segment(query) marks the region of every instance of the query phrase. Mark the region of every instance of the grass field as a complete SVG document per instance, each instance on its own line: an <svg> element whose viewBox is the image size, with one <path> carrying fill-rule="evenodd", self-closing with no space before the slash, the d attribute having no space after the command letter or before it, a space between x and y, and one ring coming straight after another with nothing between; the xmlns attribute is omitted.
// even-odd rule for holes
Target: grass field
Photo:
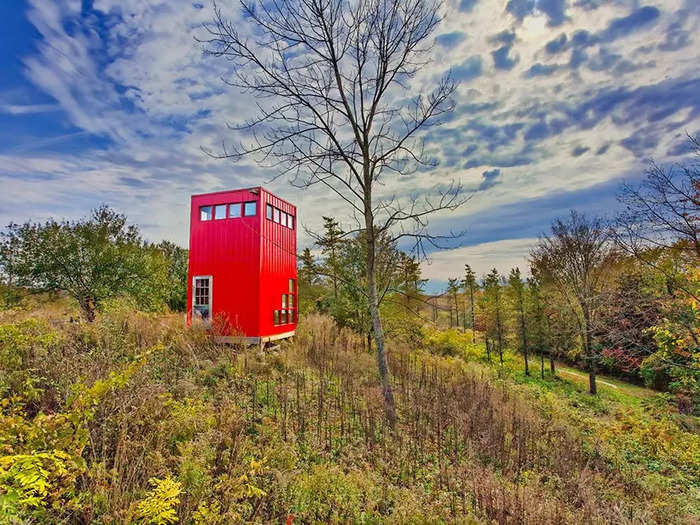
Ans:
<svg viewBox="0 0 700 525"><path fill-rule="evenodd" d="M524 377L520 357L507 352L504 367L484 361L483 348L466 343L464 333L436 332L413 344L391 341L389 357L400 424L393 431L385 424L374 356L365 350L362 338L319 315L306 316L296 338L269 352L215 345L202 329L185 329L181 315L143 314L124 304L111 304L94 324L67 322L71 306L51 302L0 313L0 386L3 396L0 424L0 523L185 523L189 524L260 523L328 523L679 524L696 524L699 511L700 447L696 418L676 414L661 395L639 397L604 385L599 396L589 396L580 382L563 377Z"/></svg>

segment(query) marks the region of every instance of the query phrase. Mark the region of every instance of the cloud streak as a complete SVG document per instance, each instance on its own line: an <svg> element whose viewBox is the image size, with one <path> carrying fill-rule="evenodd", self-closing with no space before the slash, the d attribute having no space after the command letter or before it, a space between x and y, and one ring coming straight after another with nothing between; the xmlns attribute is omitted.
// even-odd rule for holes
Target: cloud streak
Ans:
<svg viewBox="0 0 700 525"><path fill-rule="evenodd" d="M442 126L422 135L427 152L439 162L437 169L420 171L410 178L390 179L380 189L382 196L407 195L458 179L477 192L464 209L435 219L435 226L471 227L466 243L537 235L529 224L545 225L562 207L532 205L547 199L594 207L601 199L614 208L613 187L620 178L642 172L647 157L669 162L688 154L681 148L685 131L700 130L700 77L698 73L700 13L684 0L649 0L642 3L550 0L507 0L495 11L493 1L457 0L445 4L444 20L435 39L434 60L420 69L411 87L424 90L449 69L460 84L454 112ZM28 1L26 17L40 36L17 62L28 83L23 95L0 93L1 128L22 132L0 134L1 178L12 190L0 197L0 219L5 221L52 215L78 216L103 201L110 201L145 226L147 236L186 243L188 194L265 183L276 174L247 162L233 164L208 158L200 148L219 149L222 142L241 139L225 126L252 116L255 100L228 87L220 80L231 75L231 65L204 56L195 39L211 16L208 4L159 0L97 0L84 6L72 0ZM299 204L302 221L312 229L319 227L320 210L350 222L346 209L322 191L299 192L280 180L271 186ZM500 217L509 230L474 226L475 216ZM229 13L239 29L247 30L236 9ZM516 210L523 216L502 218L502 209ZM572 193L581 192L577 202L567 200ZM29 92L40 92L44 98L26 96ZM53 126L56 133L46 136L46 127Z"/></svg>

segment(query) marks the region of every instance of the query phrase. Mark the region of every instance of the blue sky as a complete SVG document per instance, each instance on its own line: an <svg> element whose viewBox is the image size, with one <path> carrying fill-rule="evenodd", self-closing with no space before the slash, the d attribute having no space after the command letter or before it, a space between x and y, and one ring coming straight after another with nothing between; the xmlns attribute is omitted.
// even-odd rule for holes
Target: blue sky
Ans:
<svg viewBox="0 0 700 525"><path fill-rule="evenodd" d="M451 0L445 6L444 21L435 35L434 60L413 80L412 89L424 89L449 68L460 82L456 110L444 125L425 134L428 151L439 163L438 167L406 179L388 181L379 193L418 192L451 179L459 179L473 195L463 209L435 218L436 231L468 230L459 247L434 253L423 272L440 284L469 262L481 273L494 265L503 271L516 264L523 266L529 247L554 217L574 208L605 216L615 212L615 192L621 180L638 178L651 157L663 163L677 162L687 155L684 136L700 131L699 2L695 0ZM0 220L4 223L49 217L78 217L104 201L125 212L151 240L166 238L186 246L189 194L266 183L275 174L247 162L234 164L205 157L200 147L214 148L233 137L225 125L251 115L252 99L222 84L220 77L229 74L228 65L204 56L194 38L211 15L211 4L205 1L143 0L15 0L0 3L0 179ZM323 213L346 217L346 211L321 191L299 192L282 180L268 185L299 205L301 223L314 230Z"/></svg>

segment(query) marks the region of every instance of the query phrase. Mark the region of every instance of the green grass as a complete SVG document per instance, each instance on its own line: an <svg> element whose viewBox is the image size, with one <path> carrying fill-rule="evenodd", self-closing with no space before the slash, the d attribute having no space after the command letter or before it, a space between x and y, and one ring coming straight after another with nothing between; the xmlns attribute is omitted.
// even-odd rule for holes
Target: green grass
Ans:
<svg viewBox="0 0 700 525"><path fill-rule="evenodd" d="M602 384L597 397L586 393L586 383L564 375L539 377L538 363L533 362L532 376L524 376L521 356L507 351L501 368L496 355L487 363L483 346L470 344L470 336L456 331L427 333L423 346L390 341L390 360L400 424L394 433L386 427L374 356L366 351L359 336L320 315L307 315L294 338L272 353L215 345L204 330L184 327L181 315L142 314L123 304L105 311L95 323L66 323L64 310L51 302L46 310L0 311L0 390L4 395L0 421L0 523L144 523L175 512L181 523L283 523L293 513L297 523L518 523L528 524L689 523L699 514L700 442L693 418L679 417L661 395L642 396Z"/></svg>
<svg viewBox="0 0 700 525"><path fill-rule="evenodd" d="M486 361L484 344L473 345L468 343L459 354L464 360L495 370L503 381L514 383L546 417L555 414L570 422L587 442L600 448L606 460L626 477L645 487L663 488L674 493L678 505L686 506L692 515L700 515L700 418L679 414L672 402L672 396L632 384L604 375L597 375L598 395L588 394L588 376L587 372L556 362L556 375L552 376L549 370L549 363L545 360L545 378L541 379L539 356L531 356L529 377L525 375L523 356L508 349L504 354L504 366L499 365L498 356L492 356L491 362Z"/></svg>
<svg viewBox="0 0 700 525"><path fill-rule="evenodd" d="M618 394L635 398L644 399L653 396L659 393L652 389L634 384L603 374L597 374L597 380L598 390L605 393ZM557 373L567 380L582 385L584 389L588 389L588 375L586 371L558 362L556 362Z"/></svg>

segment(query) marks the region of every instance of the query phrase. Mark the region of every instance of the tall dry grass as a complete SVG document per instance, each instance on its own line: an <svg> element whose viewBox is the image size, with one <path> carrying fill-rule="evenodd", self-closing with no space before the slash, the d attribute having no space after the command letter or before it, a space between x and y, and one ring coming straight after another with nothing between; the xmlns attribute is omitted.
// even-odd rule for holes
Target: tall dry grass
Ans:
<svg viewBox="0 0 700 525"><path fill-rule="evenodd" d="M692 523L692 517L676 506L650 499L644 489L614 470L601 456L593 436L583 436L563 417L543 413L509 383L482 367L393 343L389 352L400 424L394 433L385 424L374 355L367 352L361 337L318 314L305 317L295 338L273 353L215 344L202 327L184 328L182 316L139 313L117 304L93 324L66 322L62 310L34 311L33 315L14 314L13 322L42 317L49 330L59 335L49 348L31 347L23 365L37 382L39 397L22 407L22 419L40 429L39 415L67 413L86 389L105 384L82 423L74 425L61 440L45 437L45 447L81 442L79 454L85 463L74 483L52 499L55 508L30 515L40 523L130 523L139 520L139 505L148 494L150 478L175 478L182 488L176 513L181 523L206 523L204 509L226 522L283 523L293 513L297 523L318 522L358 523L493 522L505 524ZM16 439L0 427L4 448L27 454L30 442ZM251 460L265 464L253 470Z"/></svg>

